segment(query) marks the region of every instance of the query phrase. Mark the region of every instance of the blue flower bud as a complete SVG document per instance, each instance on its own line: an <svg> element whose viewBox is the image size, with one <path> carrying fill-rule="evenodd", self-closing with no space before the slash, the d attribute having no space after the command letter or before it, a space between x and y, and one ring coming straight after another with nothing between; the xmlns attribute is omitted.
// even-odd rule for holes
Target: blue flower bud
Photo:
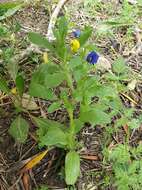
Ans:
<svg viewBox="0 0 142 190"><path fill-rule="evenodd" d="M86 61L89 63L94 65L95 64L96 64L99 58L99 55L94 51L90 52L87 56Z"/></svg>
<svg viewBox="0 0 142 190"><path fill-rule="evenodd" d="M74 31L73 32L73 37L78 38L80 37L81 33L82 32L78 29Z"/></svg>

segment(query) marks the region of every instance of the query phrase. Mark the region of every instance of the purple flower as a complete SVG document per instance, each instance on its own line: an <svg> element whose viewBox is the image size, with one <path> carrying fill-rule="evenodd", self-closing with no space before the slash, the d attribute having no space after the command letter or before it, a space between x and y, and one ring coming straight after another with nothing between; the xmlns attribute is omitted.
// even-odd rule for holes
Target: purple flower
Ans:
<svg viewBox="0 0 142 190"><path fill-rule="evenodd" d="M82 32L78 29L74 31L73 32L73 37L78 38L80 37L81 33Z"/></svg>
<svg viewBox="0 0 142 190"><path fill-rule="evenodd" d="M95 64L96 64L99 58L99 55L94 51L90 52L87 56L86 61L89 63L94 65Z"/></svg>

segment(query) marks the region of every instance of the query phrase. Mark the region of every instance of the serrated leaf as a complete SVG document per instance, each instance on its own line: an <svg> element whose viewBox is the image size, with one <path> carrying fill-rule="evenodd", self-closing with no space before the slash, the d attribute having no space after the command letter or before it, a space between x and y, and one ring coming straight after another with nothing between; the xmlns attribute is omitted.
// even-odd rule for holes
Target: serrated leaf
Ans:
<svg viewBox="0 0 142 190"><path fill-rule="evenodd" d="M117 76L113 73L107 73L103 76L108 80L113 81L119 81L119 77Z"/></svg>
<svg viewBox="0 0 142 190"><path fill-rule="evenodd" d="M92 110L85 112L82 110L80 114L80 120L83 122L88 122L92 124L93 125L102 125L107 124L111 122L111 118L110 118L109 114L107 114L104 112L100 110L98 110L92 109Z"/></svg>
<svg viewBox="0 0 142 190"><path fill-rule="evenodd" d="M20 116L18 116L11 124L9 131L9 132L13 137L16 141L23 143L26 141L28 135L29 125L25 119L24 119Z"/></svg>
<svg viewBox="0 0 142 190"><path fill-rule="evenodd" d="M111 86L107 85L109 86L104 86L106 85L102 86L99 86L94 89L96 90L92 89L94 90L94 95L98 97L103 99L108 98L116 98L117 96L117 90Z"/></svg>
<svg viewBox="0 0 142 190"><path fill-rule="evenodd" d="M127 69L127 67L125 61L122 57L118 58L112 65L113 71L118 74L120 74L124 73Z"/></svg>
<svg viewBox="0 0 142 190"><path fill-rule="evenodd" d="M52 51L54 51L54 47L52 45L45 37L38 33L30 32L28 36L30 41L36 45L38 45L40 47L48 49Z"/></svg>
<svg viewBox="0 0 142 190"><path fill-rule="evenodd" d="M48 108L48 113L51 113L59 109L60 109L61 105L61 102L55 102L51 104Z"/></svg>
<svg viewBox="0 0 142 190"><path fill-rule="evenodd" d="M118 119L117 119L115 123L115 124L117 127L121 127L127 125L128 123L128 119L126 117L122 117Z"/></svg>
<svg viewBox="0 0 142 190"><path fill-rule="evenodd" d="M71 69L77 69L75 68L83 64L81 58L79 56L75 56L77 57L73 57L70 61L69 66Z"/></svg>
<svg viewBox="0 0 142 190"><path fill-rule="evenodd" d="M0 77L0 90L1 90L5 93L9 93L10 92L10 88L9 90L6 80L1 76Z"/></svg>
<svg viewBox="0 0 142 190"><path fill-rule="evenodd" d="M80 172L80 157L78 153L74 151L69 151L71 152L67 153L65 160L65 178L67 185L74 185L77 180L78 176L79 178Z"/></svg>
<svg viewBox="0 0 142 190"><path fill-rule="evenodd" d="M132 120L128 122L128 126L132 129L136 129L140 127L140 121L137 119L132 119Z"/></svg>
<svg viewBox="0 0 142 190"><path fill-rule="evenodd" d="M119 163L124 163L130 161L130 155L128 147L124 145L120 144L118 144L118 146L114 148L112 152L110 152L109 159L115 161L116 164L116 162Z"/></svg>

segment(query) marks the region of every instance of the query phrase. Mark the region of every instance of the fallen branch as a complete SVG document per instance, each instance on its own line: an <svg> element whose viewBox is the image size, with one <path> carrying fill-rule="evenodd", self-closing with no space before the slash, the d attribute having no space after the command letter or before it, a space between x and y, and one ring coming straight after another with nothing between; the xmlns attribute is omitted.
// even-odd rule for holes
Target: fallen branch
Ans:
<svg viewBox="0 0 142 190"><path fill-rule="evenodd" d="M58 16L60 11L63 6L67 1L68 0L60 0L57 5L51 16L50 22L49 23L47 32L46 37L49 41L51 41L55 39L54 35L53 34L53 30L55 26L57 19ZM16 58L16 60L22 60L24 57L29 56L30 53L33 52L38 53L42 53L40 49L34 45L31 45L27 47L26 50L22 51L19 56L19 57Z"/></svg>
<svg viewBox="0 0 142 190"><path fill-rule="evenodd" d="M49 41L51 41L55 39L53 32L53 30L55 26L57 18L61 9L66 2L68 0L60 0L57 5L50 19L50 21L48 27L48 31L46 37L47 37Z"/></svg>

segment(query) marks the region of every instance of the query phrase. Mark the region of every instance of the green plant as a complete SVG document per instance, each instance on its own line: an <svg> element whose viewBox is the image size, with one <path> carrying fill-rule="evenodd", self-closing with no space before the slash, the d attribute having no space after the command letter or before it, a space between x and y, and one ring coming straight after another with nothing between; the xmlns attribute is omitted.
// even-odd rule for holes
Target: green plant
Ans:
<svg viewBox="0 0 142 190"><path fill-rule="evenodd" d="M76 139L76 135L86 123L90 123L93 126L100 125L105 126L110 125L114 116L127 117L125 108L119 96L119 93L128 91L125 83L129 81L129 77L132 72L125 64L124 60L121 58L117 60L113 66L113 72L108 72L101 76L97 74L97 64L95 65L88 64L84 58L88 52L92 50L92 46L86 45L86 43L91 34L91 29L87 27L81 33L81 35L78 39L80 46L80 50L77 42L76 46L78 51L75 55L66 44L67 26L67 21L62 17L59 22L58 27L54 32L56 39L54 42L50 42L42 36L36 33L30 33L29 38L31 42L43 48L49 49L52 55L47 64L41 64L37 69L33 75L29 89L30 96L38 97L49 100L53 102L49 108L48 107L49 112L53 112L58 109L65 108L69 117L69 125L66 126L57 122L47 119L31 117L38 127L37 133L40 146L56 146L65 149L67 153L65 160L65 177L67 185L73 185L79 176L80 170L79 145ZM59 61L58 65L52 61L52 56L55 56ZM59 94L54 94L54 88L59 87ZM95 73L91 75L91 71L95 69ZM79 114L77 111L79 108Z"/></svg>
<svg viewBox="0 0 142 190"><path fill-rule="evenodd" d="M141 189L142 181L142 174L141 176L142 170L142 164L141 157L142 149L140 144L137 148L133 148L131 147L126 145L118 144L115 148L110 151L109 152L109 161L111 161L111 163L114 173L115 186L117 186L117 189L120 190L127 190L131 189L135 190L139 190Z"/></svg>
<svg viewBox="0 0 142 190"><path fill-rule="evenodd" d="M35 189L38 190L48 190L48 187L44 186L39 187L41 188Z"/></svg>
<svg viewBox="0 0 142 190"><path fill-rule="evenodd" d="M25 96L24 78L16 66L14 72L9 72L15 87L16 87L16 91L11 91L9 84L1 75L0 80L0 88L2 91L10 96L16 108L18 117L12 122L9 132L18 141L25 142L28 132L28 123L22 116L21 112L26 112L38 128L37 131L38 142L40 147L48 146L49 148L58 147L65 149L66 153L65 160L65 178L67 185L74 185L80 173L80 145L76 138L81 129L88 123L94 127L97 125L104 127L111 126L115 123L115 130L117 130L117 126L121 127L125 124L129 125L132 122L130 126L131 131L133 127L133 123L137 124L135 128L139 127L140 119L133 116L135 109L128 110L121 101L120 94L123 93L129 92L129 89L126 84L130 83L130 76L136 77L135 76L132 70L127 67L123 58L118 58L114 63L112 67L112 71L108 70L108 71L100 75L98 64L95 64L99 58L98 54L94 52L94 46L86 43L91 34L93 30L89 27L85 27L78 39L73 39L71 44L75 47L71 48L67 41L68 27L66 19L63 16L59 21L57 28L53 31L56 38L55 42L49 42L46 38L39 34L31 32L29 36L30 41L42 48L50 50L49 58L45 63L38 65L38 66L32 76L28 91ZM46 110L51 113L59 109L65 109L68 114L69 122L67 123L63 123L39 117L34 117L29 111L38 108L34 101L33 97L37 97L42 99L51 101L51 105ZM23 101L26 95L26 105ZM58 94L54 92L58 88ZM54 62L55 57L58 63ZM112 123L112 118L117 118L113 121Z"/></svg>
<svg viewBox="0 0 142 190"><path fill-rule="evenodd" d="M27 121L23 118L22 113L23 112L28 112L29 110L33 110L38 109L38 107L32 97L25 93L25 75L23 71L22 72L15 55L16 54L18 53L17 44L17 39L15 35L14 34L18 31L16 27L18 26L14 24L12 29L8 27L8 26L1 23L0 26L1 48L1 52L0 57L2 62L0 64L0 89L3 93L2 94L1 99L8 98L10 102L12 102L15 108L14 115L15 115L13 119L10 127L9 132L18 142L24 143L27 138L29 129L29 125ZM9 4L9 6L8 6L4 4L6 7L11 8L11 6L15 6L15 4Z"/></svg>
<svg viewBox="0 0 142 190"><path fill-rule="evenodd" d="M122 4L122 6L118 7L118 8L116 11L113 7L110 8L108 3L104 3L104 6L107 11L112 11L110 14L110 17L107 19L99 22L97 27L96 34L96 35L104 37L105 36L111 37L111 36L115 37L114 34L116 30L126 30L126 34L124 36L124 41L129 38L129 42L133 37L133 35L135 26L138 27L140 27L139 17L141 13L141 7L138 3L134 5L130 4L127 0L124 0ZM103 5L100 1L101 6L103 6ZM109 4L112 6L112 3ZM113 12L114 10L115 10L115 12Z"/></svg>
<svg viewBox="0 0 142 190"><path fill-rule="evenodd" d="M22 1L18 2L20 1L16 1L12 2L4 2L0 4L0 21L5 19L11 16L17 12L22 6L23 5Z"/></svg>

